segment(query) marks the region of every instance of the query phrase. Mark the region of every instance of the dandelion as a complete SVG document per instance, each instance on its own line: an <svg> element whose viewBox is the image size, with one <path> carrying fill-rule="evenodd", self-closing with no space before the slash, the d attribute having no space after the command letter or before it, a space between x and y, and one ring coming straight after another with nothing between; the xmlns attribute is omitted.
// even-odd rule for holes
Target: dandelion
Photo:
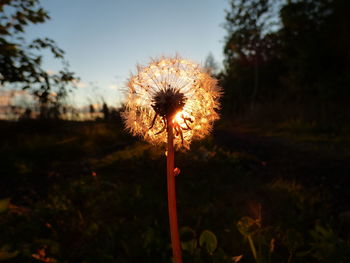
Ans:
<svg viewBox="0 0 350 263"><path fill-rule="evenodd" d="M125 105L125 110L122 115L127 129L134 135L143 137L147 141L153 144L167 144L167 170L168 204L170 229L173 253L175 263L182 262L177 220L175 178L180 172L179 168L174 168L174 146L179 149L189 149L191 141L203 138L210 133L214 121L218 119L219 100L221 93L216 80L197 64L180 58L163 58L151 61L150 65L137 67L137 74L130 77L128 84L128 90Z"/></svg>
<svg viewBox="0 0 350 263"><path fill-rule="evenodd" d="M201 139L208 135L211 130L214 121L218 119L219 99L221 93L217 84L217 80L213 78L203 69L196 64L178 57L173 58L162 58L158 60L153 60L148 66L138 66L136 75L131 76L128 83L128 91L125 105L126 109L123 115L127 129L134 135L144 137L145 140L153 144L161 144L167 142L167 135L166 128L169 123L173 126L175 135L174 140L175 147L188 149L192 140Z"/></svg>

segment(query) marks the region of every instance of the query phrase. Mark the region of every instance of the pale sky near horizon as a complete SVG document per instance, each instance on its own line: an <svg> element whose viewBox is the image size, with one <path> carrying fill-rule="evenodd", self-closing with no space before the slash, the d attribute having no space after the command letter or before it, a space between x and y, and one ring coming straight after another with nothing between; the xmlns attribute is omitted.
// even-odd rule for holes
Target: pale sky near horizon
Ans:
<svg viewBox="0 0 350 263"><path fill-rule="evenodd" d="M172 56L176 54L202 64L210 51L218 64L222 64L224 39L226 33L222 26L225 21L225 11L228 7L228 0L109 0L62 0L58 1L50 0L41 0L42 5L49 13L52 19L43 24L29 27L27 33L28 38L47 37L54 39L65 52L72 71L76 72L81 79L80 87L74 92L73 102L79 105L102 102L101 96L110 106L117 106L122 97L121 92L131 72L135 72L136 64L146 64L151 57ZM45 56L45 69L56 71L61 65L50 56Z"/></svg>

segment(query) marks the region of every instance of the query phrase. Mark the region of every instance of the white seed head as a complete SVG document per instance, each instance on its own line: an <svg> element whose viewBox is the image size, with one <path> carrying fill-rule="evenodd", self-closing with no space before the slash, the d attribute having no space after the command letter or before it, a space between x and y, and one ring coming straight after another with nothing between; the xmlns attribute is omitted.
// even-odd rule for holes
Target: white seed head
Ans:
<svg viewBox="0 0 350 263"><path fill-rule="evenodd" d="M217 111L220 107L219 99L221 95L221 90L217 85L217 80L213 78L203 69L197 64L177 57L173 58L162 58L153 60L146 66L137 66L137 74L131 76L128 82L128 89L126 95L125 110L122 114L126 127L132 134L140 136L154 145L167 142L167 135L164 129L166 123L166 119L171 119L173 123L175 136L174 143L177 148L183 147L188 148L192 140L204 138L211 130L214 121L219 118Z"/></svg>

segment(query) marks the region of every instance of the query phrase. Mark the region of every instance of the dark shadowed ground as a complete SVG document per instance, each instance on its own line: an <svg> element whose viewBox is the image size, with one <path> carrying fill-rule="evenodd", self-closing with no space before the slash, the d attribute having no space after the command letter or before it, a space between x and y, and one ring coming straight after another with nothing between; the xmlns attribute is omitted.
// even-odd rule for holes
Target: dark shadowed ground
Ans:
<svg viewBox="0 0 350 263"><path fill-rule="evenodd" d="M332 193L333 201L339 211L350 209L350 205L348 201L350 198L350 192L348 188L350 185L350 151L348 143L323 141L309 142L293 140L285 137L265 136L260 135L255 131L247 129L243 127L238 126L230 129L215 130L215 140L218 145L233 151L245 152L245 153L256 157L261 163L263 168L258 171L259 176L264 177L266 181L270 181L275 178L284 178L289 180L293 180L309 187L322 187L326 188Z"/></svg>
<svg viewBox="0 0 350 263"><path fill-rule="evenodd" d="M70 122L46 123L34 122L2 123L0 128L3 139L0 143L2 167L1 176L0 224L5 227L0 228L0 259L9 258L8 262L37 262L32 255L41 255L48 262L170 262L171 254L167 214L165 160L164 149L155 147L131 137L123 129L122 123L118 120L111 122ZM346 262L350 257L350 214L348 186L349 182L348 141L334 137L326 140L324 136L309 135L279 134L237 125L222 127L218 126L206 140L193 143L190 151L176 153L176 166L182 170L177 179L177 199L180 230L185 262L232 262L232 256L244 255L241 262L255 262L247 237L252 239L261 262Z"/></svg>

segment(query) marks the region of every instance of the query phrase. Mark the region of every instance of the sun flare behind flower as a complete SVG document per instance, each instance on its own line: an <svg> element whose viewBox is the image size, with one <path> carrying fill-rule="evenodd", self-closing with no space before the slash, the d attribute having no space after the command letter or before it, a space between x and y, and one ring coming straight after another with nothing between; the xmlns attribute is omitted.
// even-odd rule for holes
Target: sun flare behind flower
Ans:
<svg viewBox="0 0 350 263"><path fill-rule="evenodd" d="M132 75L128 82L128 89L123 116L125 122L126 128L130 130L132 134L142 136L147 141L153 144L167 143L167 120L172 120L172 124L175 136L174 143L177 148L183 147L188 148L192 140L203 138L210 132L214 121L219 118L217 111L220 106L219 100L221 92L217 84L217 80L213 78L203 69L198 65L192 62L176 57L174 58L164 58L153 60L146 66L137 66L137 75Z"/></svg>

